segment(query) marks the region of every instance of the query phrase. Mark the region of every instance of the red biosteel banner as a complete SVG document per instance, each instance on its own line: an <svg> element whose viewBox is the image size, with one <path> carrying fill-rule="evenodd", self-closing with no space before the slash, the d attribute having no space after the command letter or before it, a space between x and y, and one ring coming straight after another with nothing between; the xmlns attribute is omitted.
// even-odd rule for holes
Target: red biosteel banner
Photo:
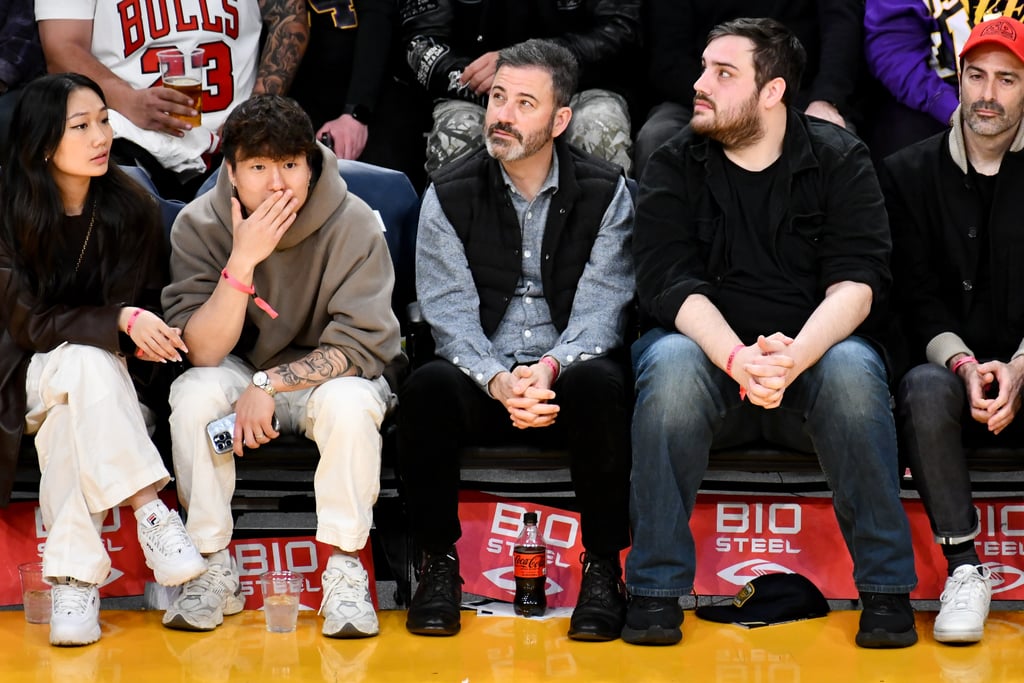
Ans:
<svg viewBox="0 0 1024 683"><path fill-rule="evenodd" d="M319 609L321 597L321 576L333 548L316 540L311 536L301 537L246 539L234 541L228 546L236 561L247 609L259 609L263 605L257 577L265 571L286 569L303 573L306 583L300 604L311 609ZM40 560L47 535L37 502L15 502L0 511L0 554L6 561L0 564L0 605L13 605L22 603L18 564ZM147 566L137 539L136 522L133 512L128 505L109 511L103 523L101 537L112 564L110 574L100 589L101 597L115 597L143 595L146 582L154 580L152 572ZM371 595L376 605L372 552L368 543L359 556L370 577ZM162 493L161 498L172 508L177 505L173 493Z"/></svg>
<svg viewBox="0 0 1024 683"><path fill-rule="evenodd" d="M263 600L258 577L266 571L288 570L303 574L305 583L300 601L301 607L316 610L320 608L322 593L321 577L333 548L310 537L269 538L233 540L228 547L235 557L239 574L242 593L245 600L245 609L254 610L262 608ZM370 593L375 607L377 603L371 546L369 542L360 553L360 559L370 578Z"/></svg>
<svg viewBox="0 0 1024 683"><path fill-rule="evenodd" d="M546 563L547 579L547 603L549 607L573 606L577 599L580 577L579 556L583 551L578 514L543 505L503 499L475 492L461 492L459 510L463 534L457 545L464 584L462 591L511 602L515 593L513 562L513 547L523 527L523 514L532 511L538 512L538 533L547 549Z"/></svg>
<svg viewBox="0 0 1024 683"><path fill-rule="evenodd" d="M857 598L852 576L852 563L836 521L830 498L712 494L701 494L690 523L697 547L696 593L704 595L734 595L742 585L759 575L778 572L801 573L813 581L829 599ZM463 493L459 503L463 534L458 544L465 592L510 601L514 594L512 549L526 511L539 511L539 530L548 550L548 605L555 607L575 605L581 575L578 557L582 550L578 513L475 493ZM977 503L982 529L975 541L981 560L999 577L993 589L994 599L1024 600L1024 504L998 499L985 499ZM910 522L919 587L911 594L914 599L937 599L943 589L946 563L933 537L922 503L909 499L903 503Z"/></svg>

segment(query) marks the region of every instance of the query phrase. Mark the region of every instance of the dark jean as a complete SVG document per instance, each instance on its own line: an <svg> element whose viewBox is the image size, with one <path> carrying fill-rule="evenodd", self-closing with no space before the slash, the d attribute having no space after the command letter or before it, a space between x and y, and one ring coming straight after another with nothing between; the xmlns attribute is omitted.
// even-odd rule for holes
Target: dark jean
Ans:
<svg viewBox="0 0 1024 683"><path fill-rule="evenodd" d="M853 336L833 346L815 365L804 372L786 390L781 406L769 411L740 400L737 383L714 365L692 339L657 328L646 334L632 346L638 391L633 422L633 464L631 486L632 549L627 559L626 584L633 595L671 597L689 594L693 588L696 562L694 541L689 522L711 449L735 446L762 439L791 448L816 453L832 489L834 507L842 534L853 559L855 584L861 592L907 593L917 585L909 524L900 502L896 434L883 362L868 342Z"/></svg>
<svg viewBox="0 0 1024 683"><path fill-rule="evenodd" d="M987 426L977 422L970 416L965 385L961 379L943 367L930 363L917 366L905 375L898 389L898 415L901 441L918 490L929 518L936 541L941 544L956 544L972 540L980 531L979 520L972 499L968 465L963 446L991 446L1008 448L1024 446L1024 421L1018 418L998 435L988 432Z"/></svg>
<svg viewBox="0 0 1024 683"><path fill-rule="evenodd" d="M413 372L400 393L398 417L400 472L413 538L428 552L443 552L462 535L458 515L458 496L460 473L459 448L472 445L528 445L544 448L568 448L571 474L580 511L583 547L600 555L616 555L629 544L629 511L628 504L630 457L629 420L632 408L632 379L624 352L620 360L605 356L565 366L553 388L560 411L553 426L521 430L513 426L505 406L485 393L457 367L444 360L434 360Z"/></svg>

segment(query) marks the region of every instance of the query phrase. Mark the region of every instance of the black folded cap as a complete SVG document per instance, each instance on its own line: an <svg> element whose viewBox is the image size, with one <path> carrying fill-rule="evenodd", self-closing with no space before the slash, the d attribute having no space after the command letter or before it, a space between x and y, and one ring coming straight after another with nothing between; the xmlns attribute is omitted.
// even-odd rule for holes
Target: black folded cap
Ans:
<svg viewBox="0 0 1024 683"><path fill-rule="evenodd" d="M824 616L830 611L827 601L815 585L803 575L779 573L760 576L747 583L739 592L730 605L697 607L696 614L699 618L722 623L735 623L751 628Z"/></svg>

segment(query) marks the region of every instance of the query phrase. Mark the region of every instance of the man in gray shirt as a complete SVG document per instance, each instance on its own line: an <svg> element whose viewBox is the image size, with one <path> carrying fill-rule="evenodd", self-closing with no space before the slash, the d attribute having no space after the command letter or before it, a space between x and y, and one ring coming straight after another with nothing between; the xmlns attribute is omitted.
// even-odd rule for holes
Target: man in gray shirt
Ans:
<svg viewBox="0 0 1024 683"><path fill-rule="evenodd" d="M573 115L567 103L576 86L577 63L571 52L549 41L532 40L501 50L485 119L486 149L433 175L421 209L416 258L417 295L436 342L438 358L414 371L400 395L400 465L414 538L425 552L423 574L409 611L407 629L422 635L452 635L458 632L461 585L454 544L461 534L458 517L459 447L472 444L523 444L569 448L585 549L581 593L570 624L569 637L582 640L612 640L620 634L626 606L618 553L629 544L628 517L629 429L633 389L623 336L635 290L631 254L632 202L621 169L568 145L560 139Z"/></svg>

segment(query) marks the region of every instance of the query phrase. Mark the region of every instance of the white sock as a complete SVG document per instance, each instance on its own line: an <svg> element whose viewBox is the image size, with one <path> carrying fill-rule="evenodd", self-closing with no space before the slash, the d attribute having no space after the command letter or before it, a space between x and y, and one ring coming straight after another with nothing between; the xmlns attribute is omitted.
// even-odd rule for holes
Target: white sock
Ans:
<svg viewBox="0 0 1024 683"><path fill-rule="evenodd" d="M170 512L163 502L159 498L142 506L135 511L135 516L138 522L147 526L156 526Z"/></svg>

